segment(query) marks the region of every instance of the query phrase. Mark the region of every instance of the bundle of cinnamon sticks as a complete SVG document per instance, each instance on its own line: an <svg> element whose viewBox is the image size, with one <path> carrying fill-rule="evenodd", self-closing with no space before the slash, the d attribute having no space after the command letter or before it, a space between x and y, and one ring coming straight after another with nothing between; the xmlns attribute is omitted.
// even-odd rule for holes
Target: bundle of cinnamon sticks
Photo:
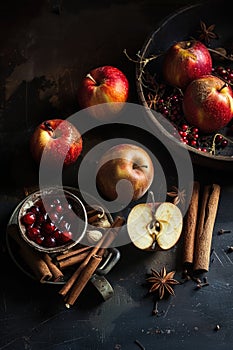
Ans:
<svg viewBox="0 0 233 350"><path fill-rule="evenodd" d="M205 185L202 190L199 182L195 181L191 198L188 210L184 219L183 232L183 264L185 268L192 269L196 273L201 273L209 271L209 265L211 250L212 238L219 202L221 189L218 184Z"/></svg>
<svg viewBox="0 0 233 350"><path fill-rule="evenodd" d="M124 217L117 216L110 228L108 228L100 241L88 251L85 258L59 292L60 295L64 297L66 307L69 308L74 304L92 276L99 265L107 248L110 246L117 236L121 228L125 221Z"/></svg>

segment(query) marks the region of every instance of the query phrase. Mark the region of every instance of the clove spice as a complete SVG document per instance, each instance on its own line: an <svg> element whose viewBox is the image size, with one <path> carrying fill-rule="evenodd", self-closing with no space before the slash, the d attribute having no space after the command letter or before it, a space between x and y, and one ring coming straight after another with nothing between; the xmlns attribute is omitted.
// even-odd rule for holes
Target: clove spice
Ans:
<svg viewBox="0 0 233 350"><path fill-rule="evenodd" d="M227 233L231 233L231 230L227 230L221 229L218 231L218 235L221 235Z"/></svg>

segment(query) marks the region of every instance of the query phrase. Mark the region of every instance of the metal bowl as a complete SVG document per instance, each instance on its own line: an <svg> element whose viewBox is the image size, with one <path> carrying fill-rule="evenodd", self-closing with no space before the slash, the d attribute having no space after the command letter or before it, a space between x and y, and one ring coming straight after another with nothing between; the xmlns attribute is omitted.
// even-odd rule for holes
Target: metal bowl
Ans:
<svg viewBox="0 0 233 350"><path fill-rule="evenodd" d="M148 90L148 82L146 74L156 79L160 80L161 76L162 55L173 43L184 40L190 40L190 38L198 38L198 32L200 28L200 21L204 22L207 26L215 24L215 31L218 35L217 39L211 41L207 47L214 49L218 47L230 47L233 51L232 20L231 12L226 10L228 6L225 1L219 3L219 1L206 1L206 2L184 7L169 16L159 23L152 34L147 38L140 52L139 59L136 65L136 83L139 100L146 108L146 112L149 120L166 138L174 146L178 148L187 148L194 164L217 169L233 170L233 147L232 142L229 142L227 147L214 154L207 152L205 153L191 146L184 144L168 130L164 126L161 122L161 114L157 119L155 114L148 104L148 92L150 88ZM229 134L229 126L220 131L225 135ZM213 60L213 66L224 63ZM227 66L233 68L233 62L227 61ZM155 59L153 57L161 54L161 56Z"/></svg>
<svg viewBox="0 0 233 350"><path fill-rule="evenodd" d="M34 274L22 257L17 241L12 237L13 233L18 235L19 231L18 221L19 213L26 199L20 201L14 210L11 215L7 226L6 235L6 243L9 254L12 260L19 269L22 272L31 279L35 280L36 278ZM102 262L91 279L92 284L97 288L105 300L109 296L109 292L110 288L109 283L103 277L108 274L111 269L116 265L120 258L120 251L116 248L108 248L106 255L104 254ZM65 186L64 189L72 193L81 200L81 202L85 204L85 208L91 205L97 205L97 204L105 210L107 218L110 224L114 223L111 215L103 205L95 198L89 194L85 192L85 198L87 199L88 203L84 200L81 193L78 189L73 187ZM64 279L60 281L55 281L47 280L43 282L49 285L63 285L70 278L74 271L74 267L71 266L70 268L64 269ZM50 256L54 257L61 254L59 252L50 254ZM34 193L38 190L34 188L30 190L30 193Z"/></svg>
<svg viewBox="0 0 233 350"><path fill-rule="evenodd" d="M34 192L27 197L26 198L18 212L18 221L19 231L23 239L33 248L41 252L52 253L60 253L68 250L73 247L80 242L83 238L86 232L88 222L86 210L84 205L82 201L73 193L65 189L56 187L48 187ZM48 217L51 210L51 204L54 200L58 200L65 205L70 206L69 214L69 223L71 227L68 230L72 231L73 235L71 240L63 244L59 243L51 247L36 243L36 242L28 237L25 224L22 221L23 216L30 210L30 208L38 203L38 201L42 201L44 209L48 213ZM58 222L56 224L59 229L64 213L63 212L59 214Z"/></svg>

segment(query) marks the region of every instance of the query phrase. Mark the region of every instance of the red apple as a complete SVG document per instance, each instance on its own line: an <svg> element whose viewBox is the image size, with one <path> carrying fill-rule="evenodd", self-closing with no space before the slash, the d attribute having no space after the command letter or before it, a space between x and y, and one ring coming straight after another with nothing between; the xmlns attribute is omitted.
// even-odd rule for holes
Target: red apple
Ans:
<svg viewBox="0 0 233 350"><path fill-rule="evenodd" d="M122 71L115 67L111 66L101 66L103 67L98 67L90 71L82 80L79 87L78 92L78 101L81 108L87 108L92 106L99 105L105 103L109 103L101 107L96 108L92 108L90 111L92 115L98 119L105 120L110 118L112 113L114 115L121 110L124 104L128 100L129 87L129 83L125 75Z"/></svg>
<svg viewBox="0 0 233 350"><path fill-rule="evenodd" d="M198 127L201 132L206 133L210 133L218 130L226 126L232 118L233 114L233 92L230 86L221 79L212 75L207 75L191 82L186 89L184 93L183 104L183 108L184 114L188 122L192 125Z"/></svg>
<svg viewBox="0 0 233 350"><path fill-rule="evenodd" d="M166 51L163 62L163 75L164 79L169 85L184 89L191 81L200 77L207 74L211 74L212 68L212 59L207 47L202 43L198 41L194 40L188 41L181 41L174 44Z"/></svg>
<svg viewBox="0 0 233 350"><path fill-rule="evenodd" d="M139 146L132 144L118 144L118 145L111 147L101 158L98 164L98 170L96 180L97 188L104 197L109 200L117 200L117 185L120 180L126 180L125 185L122 189L121 195L124 202L124 193L127 200L130 195L132 200L136 200L140 198L144 195L151 185L154 177L154 167L150 156L148 152ZM131 186L128 185L130 181Z"/></svg>
<svg viewBox="0 0 233 350"><path fill-rule="evenodd" d="M82 150L82 138L80 133L74 125L67 120L57 119L50 119L52 120L47 120L38 125L34 131L31 137L30 143L30 147L31 153L36 162L39 163L41 159L43 152L45 152L46 158L45 158L48 164L53 164L60 160L63 161L65 166L75 163L80 154Z"/></svg>

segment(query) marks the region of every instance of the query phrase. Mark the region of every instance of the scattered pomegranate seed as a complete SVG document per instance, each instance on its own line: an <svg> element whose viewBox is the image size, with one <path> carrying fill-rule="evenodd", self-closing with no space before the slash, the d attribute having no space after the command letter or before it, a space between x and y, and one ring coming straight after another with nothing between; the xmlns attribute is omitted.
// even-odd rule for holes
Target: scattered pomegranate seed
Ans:
<svg viewBox="0 0 233 350"><path fill-rule="evenodd" d="M221 147L224 148L228 145L228 141L227 140L223 140L221 143Z"/></svg>

